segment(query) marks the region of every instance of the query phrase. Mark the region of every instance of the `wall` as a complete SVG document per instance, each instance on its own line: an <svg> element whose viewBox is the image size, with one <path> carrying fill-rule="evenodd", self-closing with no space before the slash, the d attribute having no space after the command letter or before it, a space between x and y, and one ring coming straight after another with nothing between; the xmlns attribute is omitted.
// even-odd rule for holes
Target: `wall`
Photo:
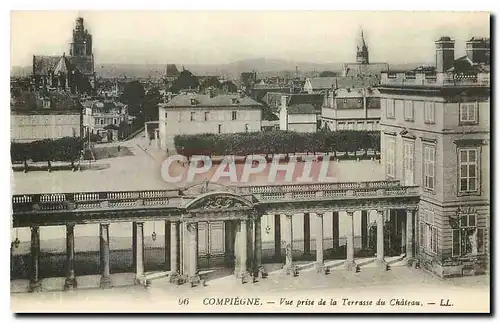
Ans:
<svg viewBox="0 0 500 323"><path fill-rule="evenodd" d="M11 114L10 118L11 126L11 140L18 142L26 142L45 139L55 139L65 137L69 137L80 136L80 113L45 114L35 114L31 115L17 114Z"/></svg>
<svg viewBox="0 0 500 323"><path fill-rule="evenodd" d="M221 133L228 133L245 132L247 124L249 132L261 131L261 111L259 108L241 107L206 107L208 108L198 107L191 108L187 107L161 107L159 112L160 130L160 136L162 139L162 149L166 148L173 149L173 140L176 134L192 134L217 133L221 124ZM232 120L232 112L237 110L237 116L236 120ZM195 113L195 119L191 122L191 112ZM208 117L205 122L205 112L208 112ZM165 119L165 113L167 113L167 119Z"/></svg>

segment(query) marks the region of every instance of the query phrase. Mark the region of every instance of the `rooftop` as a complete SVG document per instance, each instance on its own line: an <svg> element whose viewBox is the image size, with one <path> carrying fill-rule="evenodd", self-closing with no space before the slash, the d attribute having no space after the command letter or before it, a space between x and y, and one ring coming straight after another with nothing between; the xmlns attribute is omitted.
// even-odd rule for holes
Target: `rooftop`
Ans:
<svg viewBox="0 0 500 323"><path fill-rule="evenodd" d="M263 105L261 104L251 98L247 96L242 97L237 94L224 94L216 95L212 97L207 94L196 94L190 93L188 94L182 94L175 96L169 101L167 103L160 105L163 107L191 107L195 106L202 107L219 107L246 106L250 106L259 107Z"/></svg>

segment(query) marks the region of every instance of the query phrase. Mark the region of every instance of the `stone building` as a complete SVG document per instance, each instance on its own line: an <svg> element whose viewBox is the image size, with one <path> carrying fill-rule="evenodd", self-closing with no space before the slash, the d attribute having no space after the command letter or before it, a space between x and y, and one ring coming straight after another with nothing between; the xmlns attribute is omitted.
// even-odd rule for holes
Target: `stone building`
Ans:
<svg viewBox="0 0 500 323"><path fill-rule="evenodd" d="M467 55L456 59L454 53L455 42L449 37L441 37L436 43L436 67L420 68L404 72L382 74L380 90L381 94L381 140L382 162L385 166L387 179L400 179L407 185L420 186L421 198L416 226L417 252L421 267L443 277L459 275L472 275L488 270L489 259L490 205L489 185L490 139L490 89L489 40L474 38L467 42Z"/></svg>
<svg viewBox="0 0 500 323"><path fill-rule="evenodd" d="M207 95L192 93L176 95L169 102L159 105L159 131L160 147L163 149L174 149L174 136L181 134L227 133L248 132L261 131L261 109L262 105L249 97L237 94L230 94L218 95L214 92Z"/></svg>
<svg viewBox="0 0 500 323"><path fill-rule="evenodd" d="M33 55L33 71L32 76L35 91L43 88L64 90L73 93L93 93L95 86L96 75L94 69L94 60L92 48L92 36L84 26L84 20L80 16L76 21L76 25L73 31L73 36L69 51L69 55L63 54L64 55L49 56Z"/></svg>

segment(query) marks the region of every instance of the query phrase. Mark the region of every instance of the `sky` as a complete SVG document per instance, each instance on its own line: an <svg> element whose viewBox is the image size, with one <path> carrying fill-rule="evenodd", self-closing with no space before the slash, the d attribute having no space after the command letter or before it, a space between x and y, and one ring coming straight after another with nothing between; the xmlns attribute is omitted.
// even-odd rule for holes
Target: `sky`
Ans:
<svg viewBox="0 0 500 323"><path fill-rule="evenodd" d="M186 64L223 64L251 58L261 58L284 59L297 62L329 63L350 62L355 60L356 38L362 27L369 49L371 62L409 63L434 61L435 40L445 35L455 39L455 57L465 55L465 41L474 36L489 37L490 29L489 13L483 12L442 12L294 11L89 11L11 11L11 66L31 66L33 55L61 55L68 52L75 20L79 15L84 18L86 28L93 34L95 64L117 63Z"/></svg>

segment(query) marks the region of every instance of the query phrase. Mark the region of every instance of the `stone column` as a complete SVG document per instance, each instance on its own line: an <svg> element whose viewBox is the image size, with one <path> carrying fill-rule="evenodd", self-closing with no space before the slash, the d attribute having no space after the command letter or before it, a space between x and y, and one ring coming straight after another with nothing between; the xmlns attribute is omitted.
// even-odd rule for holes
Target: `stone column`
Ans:
<svg viewBox="0 0 500 323"><path fill-rule="evenodd" d="M232 221L230 220L226 220L228 221L224 221L225 237L225 260L227 263L231 263L232 259L233 249L232 228Z"/></svg>
<svg viewBox="0 0 500 323"><path fill-rule="evenodd" d="M100 223L100 230L101 252L100 250L102 262L100 285L101 288L111 288L110 267L109 260L110 260L109 237L109 223Z"/></svg>
<svg viewBox="0 0 500 323"><path fill-rule="evenodd" d="M165 271L170 271L171 269L171 258L170 254L171 234L171 223L169 220L165 220L164 225L164 230L165 234L164 239L165 244L164 242L165 250L164 248L165 267Z"/></svg>
<svg viewBox="0 0 500 323"><path fill-rule="evenodd" d="M186 274L185 271L185 261L186 247L185 249L186 241L186 234L185 229L186 223L182 220L179 225L179 274L182 276Z"/></svg>
<svg viewBox="0 0 500 323"><path fill-rule="evenodd" d="M136 247L137 237L137 226L135 221L133 222L132 223L132 270L135 271L136 267L136 262L137 256L136 252L137 246Z"/></svg>
<svg viewBox="0 0 500 323"><path fill-rule="evenodd" d="M325 215L321 212L316 214L318 221L318 223L316 237L316 264L315 264L317 273L321 273L326 274L328 271L324 264L324 226L323 215Z"/></svg>
<svg viewBox="0 0 500 323"><path fill-rule="evenodd" d="M235 272L237 278L241 279L242 284L248 281L249 275L247 268L247 250L248 252L247 245L248 240L247 233L248 235L247 224L247 219L243 219L239 220L238 227L238 232L237 236L238 240L237 249L237 264Z"/></svg>
<svg viewBox="0 0 500 323"><path fill-rule="evenodd" d="M73 224L66 224L66 244L67 266L67 275L64 286L64 290L69 290L77 287L77 283L75 275L74 265L75 255L74 229L75 225Z"/></svg>
<svg viewBox="0 0 500 323"><path fill-rule="evenodd" d="M262 264L262 236L261 219L261 215L259 215L255 218L254 223L254 263L255 267L254 276L260 278L265 278L267 275Z"/></svg>
<svg viewBox="0 0 500 323"><path fill-rule="evenodd" d="M136 266L135 270L136 276L135 280L137 284L142 284L144 277L144 222L137 222L136 225L136 262Z"/></svg>
<svg viewBox="0 0 500 323"><path fill-rule="evenodd" d="M298 272L296 267L293 263L293 224L292 217L293 219L293 214L286 214L285 216L287 223L287 229L285 241L286 241L286 250L284 270L287 275L292 275L296 276Z"/></svg>
<svg viewBox="0 0 500 323"><path fill-rule="evenodd" d="M339 247L339 212L337 211L333 211L332 214L332 227L333 233L332 237L333 241L333 247L334 249Z"/></svg>
<svg viewBox="0 0 500 323"><path fill-rule="evenodd" d="M406 252L406 225L407 227L406 221L406 217L399 211L404 211L402 210L398 210L399 219L401 234L401 254L407 253Z"/></svg>
<svg viewBox="0 0 500 323"><path fill-rule="evenodd" d="M368 213L366 210L362 210L361 213L361 248L364 250L368 249Z"/></svg>
<svg viewBox="0 0 500 323"><path fill-rule="evenodd" d="M39 267L40 245L40 230L38 226L31 226L31 251L30 249L31 256L31 268L29 288L29 292L40 292L42 289L41 283L39 275Z"/></svg>
<svg viewBox="0 0 500 323"><path fill-rule="evenodd" d="M191 284L191 287L197 286L200 282L200 277L198 274L198 240L198 222L191 222L186 224L186 231L188 235L188 248L189 250L188 255L189 257L187 267L188 282Z"/></svg>
<svg viewBox="0 0 500 323"><path fill-rule="evenodd" d="M275 248L274 257L275 255L275 260L280 260L281 258L281 215L279 214L275 214L274 219L274 226L275 232L274 236Z"/></svg>
<svg viewBox="0 0 500 323"><path fill-rule="evenodd" d="M170 232L170 282L176 282L179 274L180 265L179 260L180 253L179 242L179 221L172 221L169 228Z"/></svg>
<svg viewBox="0 0 500 323"><path fill-rule="evenodd" d="M377 247L377 253L376 251L377 257L376 262L379 268L386 270L388 269L388 266L384 258L384 223L385 221L384 210L377 210L377 237L376 241Z"/></svg>
<svg viewBox="0 0 500 323"><path fill-rule="evenodd" d="M354 260L354 211L347 211L347 220L348 218L347 224L348 226L346 244L347 242L347 258L345 263L345 267L347 270L357 272L358 268Z"/></svg>
<svg viewBox="0 0 500 323"><path fill-rule="evenodd" d="M413 261L414 253L413 254L414 246L414 237L413 233L414 215L415 210L409 209L407 210L406 223L406 261L410 263Z"/></svg>
<svg viewBox="0 0 500 323"><path fill-rule="evenodd" d="M310 214L308 213L304 213L303 218L303 227L304 247L304 255L310 255L310 250L311 252L310 245Z"/></svg>

